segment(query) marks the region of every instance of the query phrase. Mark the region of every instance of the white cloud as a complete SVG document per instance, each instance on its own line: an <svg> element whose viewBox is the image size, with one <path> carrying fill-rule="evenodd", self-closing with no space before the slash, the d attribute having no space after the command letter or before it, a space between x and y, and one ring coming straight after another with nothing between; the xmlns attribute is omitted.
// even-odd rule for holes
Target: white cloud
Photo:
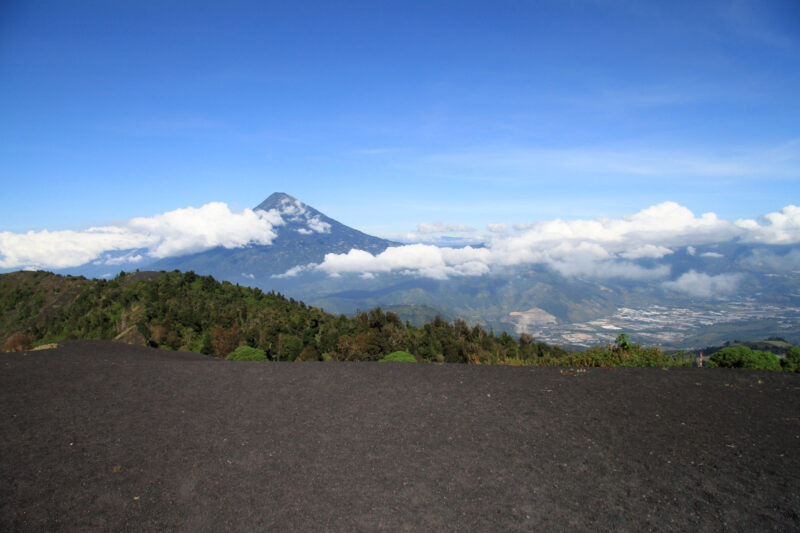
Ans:
<svg viewBox="0 0 800 533"><path fill-rule="evenodd" d="M475 249L471 247L459 248L445 248L423 244L413 244L404 246L392 247L377 255L373 255L368 252L354 249L345 254L326 254L324 261L315 268L329 274L358 273L373 273L404 272L439 279L444 279L450 276L469 275L478 275L488 273L489 269L487 262L489 250L483 249Z"/></svg>
<svg viewBox="0 0 800 533"><path fill-rule="evenodd" d="M96 265L120 265L128 263L134 263L141 262L145 257L135 251L132 251L118 256L112 256L108 254L104 254L104 255L92 263Z"/></svg>
<svg viewBox="0 0 800 533"><path fill-rule="evenodd" d="M286 198L282 198L280 202L280 206L277 210L280 215L291 221L300 221L303 215L307 214L307 208L303 203L295 199Z"/></svg>
<svg viewBox="0 0 800 533"><path fill-rule="evenodd" d="M313 215L307 205L295 199L287 198L282 198L278 209L268 211L285 221L303 224L306 224L306 228L298 228L296 231L307 236L313 232L322 233L329 233L331 229L331 225L321 219L319 215ZM257 212L266 213L262 209Z"/></svg>
<svg viewBox="0 0 800 533"><path fill-rule="evenodd" d="M270 277L275 278L288 278L295 277L301 273L307 271L312 270L318 265L312 264L306 265L298 265L289 269L282 274L274 274Z"/></svg>
<svg viewBox="0 0 800 533"><path fill-rule="evenodd" d="M651 244L646 244L646 245L627 251L621 252L619 255L624 258L629 259L652 258L659 259L665 256L673 253L673 251L668 248Z"/></svg>
<svg viewBox="0 0 800 533"><path fill-rule="evenodd" d="M147 235L133 233L117 227L105 227L103 228L91 228L85 231L59 231L51 232L47 230L17 234L9 232L0 232L0 268L61 268L77 266L90 262L106 251L117 251L145 247L152 245L154 239Z"/></svg>
<svg viewBox="0 0 800 533"><path fill-rule="evenodd" d="M508 233L509 229L508 225L504 223L488 223L487 226L487 230L492 233L496 233L503 234Z"/></svg>
<svg viewBox="0 0 800 533"><path fill-rule="evenodd" d="M669 281L662 284L665 288L675 291L685 293L693 296L702 297L722 296L727 295L735 291L741 279L741 274L722 274L713 276L691 270L681 275L676 281Z"/></svg>
<svg viewBox="0 0 800 533"><path fill-rule="evenodd" d="M717 252L706 252L701 254L701 257L714 258L722 258L725 256L724 255Z"/></svg>
<svg viewBox="0 0 800 533"><path fill-rule="evenodd" d="M437 221L432 223L420 223L417 227L417 232L422 234L437 233L444 233L471 232L475 231L473 227L459 224L451 224L440 221Z"/></svg>
<svg viewBox="0 0 800 533"><path fill-rule="evenodd" d="M320 233L329 233L331 228L330 224L321 220L318 216L306 220L309 228L309 229L315 232Z"/></svg>
<svg viewBox="0 0 800 533"><path fill-rule="evenodd" d="M214 201L199 208L188 207L147 218L142 217L131 219L125 226L126 230L151 237L156 243L150 245L149 256L160 258L197 252L214 247L237 248L253 243L267 245L277 236L274 227L283 223L281 216L273 211L255 211L247 209L239 213L231 212L226 204Z"/></svg>
<svg viewBox="0 0 800 533"><path fill-rule="evenodd" d="M394 272L437 278L483 275L496 268L526 264L546 265L565 275L605 278L662 279L670 275L667 267L644 268L636 262L641 259L660 259L685 246L690 255L697 252L694 246L737 239L743 243L792 244L800 242L800 208L791 205L755 220L726 221L709 212L698 216L675 202L664 202L628 216L577 220L555 219L514 225L512 230L504 225L492 225L484 246L447 247L421 244L393 247L377 255L354 249L346 254L328 254L321 264L296 267L282 275L290 276L312 269L335 275L350 273L361 275ZM232 212L225 203L211 203L198 208L179 209L151 217L139 217L118 225L90 228L84 231L0 232L0 268L66 268L93 262L111 265L198 252L217 246L233 248L254 244L269 245L277 235L276 228L288 220L302 223L301 233L330 231L330 226L300 202L286 199L278 210ZM453 241L437 233L441 231L467 231L467 226L439 222L420 226L421 230L434 231L428 242L447 243ZM749 260L788 265L795 259L794 255L773 257L764 255ZM704 278L673 281L672 289L679 290L690 282L699 287ZM724 289L725 279L711 278L712 287ZM458 244L467 244L472 237L464 236Z"/></svg>
<svg viewBox="0 0 800 533"><path fill-rule="evenodd" d="M570 277L581 276L595 278L622 278L641 281L667 278L670 273L670 269L666 264L652 268L646 268L630 262L606 261L595 262L589 261L555 261L549 264L554 269L563 275Z"/></svg>
<svg viewBox="0 0 800 533"><path fill-rule="evenodd" d="M255 211L248 209L237 213L231 212L225 203L209 203L199 208L189 207L149 217L138 217L120 225L90 228L83 231L44 231L19 234L8 232L0 232L0 268L64 268L82 265L100 259L108 264L115 264L114 256L107 253L143 249L150 258L160 258L197 252L217 246L229 248L241 247L251 243L269 245L276 236L274 227L283 224L281 216L276 212ZM127 259L133 261L137 258L134 254Z"/></svg>
<svg viewBox="0 0 800 533"><path fill-rule="evenodd" d="M800 206L789 205L780 210L763 216L760 221L749 219L741 219L736 221L736 226L744 230L746 242L755 242L771 244L792 244L800 242Z"/></svg>
<svg viewBox="0 0 800 533"><path fill-rule="evenodd" d="M663 279L669 276L669 266L663 265L645 269L634 261L641 259L660 259L673 253L675 248L686 247L690 255L695 254L697 245L728 241L735 238L745 242L800 242L800 209L790 205L779 212L766 215L759 221L739 221L735 223L718 218L713 212L697 216L685 207L673 202L663 202L629 216L578 220L555 219L531 223L515 224L513 233L495 233L487 238L486 247L445 248L422 244L394 247L376 255L354 250L346 254L328 254L317 269L330 274L400 272L415 275L439 278L455 275L482 275L497 267L542 263L567 276L614 277L643 280ZM714 290L724 291L735 279L716 277L708 282ZM705 278L677 280L671 287L679 290L690 285L700 288Z"/></svg>

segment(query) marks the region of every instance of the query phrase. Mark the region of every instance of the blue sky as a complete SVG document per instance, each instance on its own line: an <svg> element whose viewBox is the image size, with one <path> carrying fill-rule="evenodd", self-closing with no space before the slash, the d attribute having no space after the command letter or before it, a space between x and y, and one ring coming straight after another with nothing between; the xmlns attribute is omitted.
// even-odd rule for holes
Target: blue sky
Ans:
<svg viewBox="0 0 800 533"><path fill-rule="evenodd" d="M660 2L594 1L378 2L278 2L8 1L0 4L0 170L5 202L0 213L0 231L79 229L219 201L236 210L253 207L274 191L286 192L351 226L379 235L398 235L435 221L481 228L490 223L621 216L670 200L696 213L713 212L725 219L752 218L800 201L800 5L797 1Z"/></svg>

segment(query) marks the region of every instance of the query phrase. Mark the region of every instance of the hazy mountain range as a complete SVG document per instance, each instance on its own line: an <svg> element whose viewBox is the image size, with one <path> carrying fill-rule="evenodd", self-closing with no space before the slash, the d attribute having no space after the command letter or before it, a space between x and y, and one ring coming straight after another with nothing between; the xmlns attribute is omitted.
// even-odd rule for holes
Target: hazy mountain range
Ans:
<svg viewBox="0 0 800 533"><path fill-rule="evenodd" d="M584 345L610 340L623 329L636 340L670 346L700 346L738 338L777 335L800 343L800 246L784 238L785 229L797 214L786 210L761 225L750 221L727 222L708 215L697 217L683 207L667 202L622 219L586 221L551 221L518 228L500 228L485 244L456 248L418 244L404 244L371 236L344 225L285 193L274 193L247 214L264 229L248 242L237 227L229 230L210 220L221 244L195 252L175 254L148 260L147 248L120 249L81 266L54 270L61 273L107 276L123 270L190 270L219 279L280 292L332 312L347 314L377 306L395 311L402 318L418 324L438 314L446 319L463 318L470 323L518 333L528 332L550 343ZM160 247L191 251L193 244L165 238Z"/></svg>

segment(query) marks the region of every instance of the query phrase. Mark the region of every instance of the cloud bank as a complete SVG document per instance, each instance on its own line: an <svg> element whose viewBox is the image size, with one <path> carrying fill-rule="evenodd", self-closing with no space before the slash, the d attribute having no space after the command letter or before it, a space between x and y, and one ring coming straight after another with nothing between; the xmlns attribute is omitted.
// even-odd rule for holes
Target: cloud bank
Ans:
<svg viewBox="0 0 800 533"><path fill-rule="evenodd" d="M143 259L141 254L118 254L112 256L108 253L143 249L146 256L155 259L198 252L218 246L236 248L251 244L270 244L277 234L274 227L284 224L280 212L245 209L241 212L232 212L226 204L214 202L198 208L188 207L149 217L138 217L119 225L89 228L83 231L43 231L20 234L0 231L0 268L69 268L100 260L110 265Z"/></svg>
<svg viewBox="0 0 800 533"><path fill-rule="evenodd" d="M700 296L730 292L740 280L736 275L713 276L691 271L672 281L669 267L657 263L681 247L694 256L697 246L736 239L742 242L762 244L800 244L800 208L791 205L757 219L723 220L710 212L698 216L675 202L664 202L624 217L575 220L554 219L529 223L488 225L483 246L446 247L420 243L392 247L377 255L356 249L344 254L327 254L321 263L295 267L281 276L287 278L312 269L332 276L349 275L370 277L383 273L396 273L440 279L458 276L480 276L497 269L522 265L544 265L566 276L661 281L666 289ZM330 226L300 202L287 200L277 210L232 212L225 203L210 203L199 208L189 207L149 217L139 217L117 225L96 227L81 231L0 232L0 269L75 267L89 263L115 265L199 252L214 247L238 248L251 244L270 245L277 236L278 228L291 222L296 231L303 233L330 232ZM779 256L759 252L745 262L788 270L797 268L797 252ZM420 226L420 230L432 232L472 230L464 226L439 222ZM715 252L705 252L703 257L719 257Z"/></svg>
<svg viewBox="0 0 800 533"><path fill-rule="evenodd" d="M800 207L789 206L756 220L744 219L733 222L721 219L711 212L697 216L685 207L673 202L663 202L632 215L616 218L600 218L589 220L566 220L558 219L529 223L515 224L512 229L505 225L490 225L485 247L444 248L426 244L415 244L391 248L377 255L355 249L346 254L328 254L321 264L307 266L286 275L296 274L302 270L315 269L333 275L356 273L362 275L395 272L441 279L453 276L484 275L494 268L530 264L543 264L567 276L585 276L597 278L621 278L641 280L667 280L671 270L665 265L646 268L634 261L642 259L660 259L675 252L672 248L685 247L693 256L694 246L737 239L743 242L771 244L792 244L800 242ZM740 278L733 275L710 276L692 271L665 286L670 289L697 295L719 294L731 291Z"/></svg>
<svg viewBox="0 0 800 533"><path fill-rule="evenodd" d="M90 263L112 266L201 252L215 247L238 248L252 244L270 245L277 236L277 228L292 222L296 231L302 234L330 233L331 225L309 210L305 204L296 200L284 199L278 208L267 211L247 209L233 213L225 203L213 202L198 208L192 207L183 208L150 217L137 217L117 225L95 227L80 231L44 231L22 233L0 232L0 269L55 269L75 267Z"/></svg>

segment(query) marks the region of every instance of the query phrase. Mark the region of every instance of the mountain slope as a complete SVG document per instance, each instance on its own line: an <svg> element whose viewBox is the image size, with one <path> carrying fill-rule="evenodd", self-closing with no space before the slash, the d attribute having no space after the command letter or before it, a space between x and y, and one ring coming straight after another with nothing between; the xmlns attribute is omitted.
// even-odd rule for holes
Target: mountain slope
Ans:
<svg viewBox="0 0 800 533"><path fill-rule="evenodd" d="M277 236L270 245L253 245L243 248L230 249L218 247L200 253L162 259L147 267L156 270L192 270L200 274L209 274L218 279L247 283L261 286L274 275L279 275L296 266L322 262L326 253L346 253L355 248L373 253L379 253L396 243L366 234L342 224L287 194L276 192L257 206L253 210L272 211L280 215L284 223L275 227Z"/></svg>
<svg viewBox="0 0 800 533"><path fill-rule="evenodd" d="M507 335L495 335L480 328L468 328L464 322L447 323L437 318L420 329L406 325L393 313L376 308L350 318L334 315L277 294L215 280L211 277L179 272L149 272L123 273L110 280L67 277L39 271L0 274L0 342L8 338L10 350L21 347L23 343L10 343L12 334L18 333L39 344L71 339L117 340L134 344L150 344L172 349L199 352L224 357L243 345L260 350L271 360L377 360L398 350L407 351L420 360L459 362L499 360L507 357L551 364L571 364L568 360L552 359L568 355L563 350L527 339L516 341ZM666 364L678 362L664 358Z"/></svg>

